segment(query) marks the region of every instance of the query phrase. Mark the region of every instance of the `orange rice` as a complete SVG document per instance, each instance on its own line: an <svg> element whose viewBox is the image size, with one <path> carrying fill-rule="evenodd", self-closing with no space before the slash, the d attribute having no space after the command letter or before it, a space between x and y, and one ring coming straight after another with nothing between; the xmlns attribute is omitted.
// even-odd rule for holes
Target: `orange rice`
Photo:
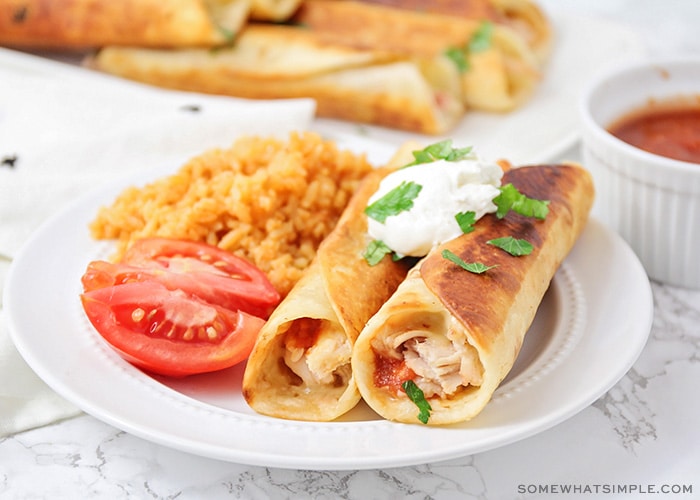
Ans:
<svg viewBox="0 0 700 500"><path fill-rule="evenodd" d="M130 187L123 191L111 205L100 209L89 228L96 239L117 239L117 259L135 239L154 236L190 239L216 245L251 261L264 272L282 295L286 295L313 258L320 243L333 228L361 179L372 167L364 156L339 149L334 142L323 139L315 133L292 133L288 141L271 138L248 137L237 140L231 148L210 150L190 160L174 174L141 187Z"/></svg>

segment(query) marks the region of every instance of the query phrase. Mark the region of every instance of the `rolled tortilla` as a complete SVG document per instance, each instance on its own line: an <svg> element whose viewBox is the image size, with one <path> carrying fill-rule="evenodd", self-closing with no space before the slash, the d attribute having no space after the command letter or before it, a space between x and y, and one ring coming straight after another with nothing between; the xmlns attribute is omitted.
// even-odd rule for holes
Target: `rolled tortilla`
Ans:
<svg viewBox="0 0 700 500"><path fill-rule="evenodd" d="M512 182L520 191L533 198L550 201L549 213L543 221L510 212L503 220L489 214L477 222L473 231L436 248L412 269L406 279L392 296L369 321L357 339L352 358L353 372L362 397L381 416L398 422L418 423L418 408L400 387L403 382L410 379L422 390L432 409L428 422L430 426L468 421L482 410L513 365L528 329L554 274L585 226L594 195L591 177L585 169L573 165L518 167L505 173L503 183ZM504 235L527 239L535 248L530 255L515 257L486 242ZM468 263L478 262L495 267L482 274L474 274L441 256L446 248Z"/></svg>
<svg viewBox="0 0 700 500"><path fill-rule="evenodd" d="M463 103L469 108L487 111L509 111L520 105L532 95L541 79L540 65L534 52L516 32L506 25L494 23L487 43L482 43L478 49L470 48L470 41L478 36L485 20L455 16L453 11L428 8L417 10L395 6L386 6L360 0L306 0L292 19L329 43L352 47L385 51L405 57L427 61L442 57L449 53L460 53L464 64L452 62L459 74Z"/></svg>
<svg viewBox="0 0 700 500"><path fill-rule="evenodd" d="M532 0L471 0L465 1L443 0L358 0L367 3L376 4L415 11L441 14L449 16L478 21L488 20L512 30L528 45L541 63L545 63L550 54L553 35L551 25L544 11Z"/></svg>
<svg viewBox="0 0 700 500"><path fill-rule="evenodd" d="M13 46L52 49L78 49L98 47L106 45L126 45L148 47L214 46L229 43L242 27L249 15L251 0L88 0L0 0L0 44Z"/></svg>
<svg viewBox="0 0 700 500"><path fill-rule="evenodd" d="M212 51L203 49L163 50L111 47L103 49L89 64L103 71L127 78L159 86L191 91L258 99L291 98L315 98L319 116L373 124L428 134L441 134L452 128L463 115L464 109L462 102L459 74L446 58L422 62L380 50L361 49L325 42L310 30L280 25L250 25L239 35L234 45Z"/></svg>
<svg viewBox="0 0 700 500"><path fill-rule="evenodd" d="M385 259L378 266L369 266L363 257L368 242L366 235L367 222L363 212L369 198L376 190L379 182L391 169L380 169L370 174L353 197L336 227L320 246L314 260L303 276L273 313L261 331L245 368L242 389L246 401L258 413L285 419L316 421L329 421L337 418L353 408L361 400L350 367L352 347L357 336L369 318L394 291L409 270L406 264Z"/></svg>

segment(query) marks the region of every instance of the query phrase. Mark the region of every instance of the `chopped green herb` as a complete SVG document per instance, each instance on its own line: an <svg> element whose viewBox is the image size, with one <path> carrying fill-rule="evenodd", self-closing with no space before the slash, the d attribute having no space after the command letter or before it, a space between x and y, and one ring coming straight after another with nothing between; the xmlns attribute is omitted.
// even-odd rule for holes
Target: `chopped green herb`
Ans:
<svg viewBox="0 0 700 500"><path fill-rule="evenodd" d="M468 44L468 51L472 53L484 51L490 48L492 44L493 25L494 24L488 21L483 21L480 25L471 38Z"/></svg>
<svg viewBox="0 0 700 500"><path fill-rule="evenodd" d="M445 249L442 252L442 257L456 264L466 270L475 274L481 274L497 266L488 266L480 262L468 263L449 250Z"/></svg>
<svg viewBox="0 0 700 500"><path fill-rule="evenodd" d="M236 32L225 27L217 24L216 28L218 32L222 35L224 39L223 43L216 46L211 47L209 50L210 55L214 56L220 53L225 51L226 49L230 49L234 46L237 39Z"/></svg>
<svg viewBox="0 0 700 500"><path fill-rule="evenodd" d="M217 27L218 31L222 34L225 39L226 43L231 43L235 40L236 32L220 25L217 25Z"/></svg>
<svg viewBox="0 0 700 500"><path fill-rule="evenodd" d="M453 148L451 138L431 145L421 150L413 151L414 161L406 165L405 167L421 164L434 162L440 160L450 161L454 162L473 157L473 147L457 148Z"/></svg>
<svg viewBox="0 0 700 500"><path fill-rule="evenodd" d="M533 250L533 245L524 239L517 239L511 236L504 237L490 240L487 243L495 246L514 256L520 256L529 255Z"/></svg>
<svg viewBox="0 0 700 500"><path fill-rule="evenodd" d="M493 202L496 204L497 208L496 214L499 219L504 217L511 210L521 215L529 217L534 217L538 219L544 219L548 213L548 209L549 201L538 200L528 197L522 193L511 183L500 187L500 194L494 198Z"/></svg>
<svg viewBox="0 0 700 500"><path fill-rule="evenodd" d="M485 51L492 46L493 24L489 21L483 21L464 47L451 47L444 52L444 55L455 64L459 73L464 73L470 70L470 63L468 57L469 54Z"/></svg>
<svg viewBox="0 0 700 500"><path fill-rule="evenodd" d="M422 390L411 380L404 381L401 386L411 401L418 407L419 411L417 418L424 424L428 422L432 408L428 401L426 399Z"/></svg>
<svg viewBox="0 0 700 500"><path fill-rule="evenodd" d="M379 240L372 240L368 245L365 251L364 256L365 259L371 267L379 263L387 254L391 254L393 251L383 242Z"/></svg>
<svg viewBox="0 0 700 500"><path fill-rule="evenodd" d="M409 210L413 207L413 201L418 195L423 186L411 181L407 182L403 182L380 198L365 208L365 213L370 217L379 222L384 223L387 217Z"/></svg>
<svg viewBox="0 0 700 500"><path fill-rule="evenodd" d="M456 47L452 47L447 49L444 53L445 56L454 63L457 68L459 73L463 73L467 72L470 68L470 66L464 50Z"/></svg>
<svg viewBox="0 0 700 500"><path fill-rule="evenodd" d="M469 211L465 212L456 213L455 218L460 228L464 234L468 234L474 230L474 225L476 222L476 213L473 211Z"/></svg>

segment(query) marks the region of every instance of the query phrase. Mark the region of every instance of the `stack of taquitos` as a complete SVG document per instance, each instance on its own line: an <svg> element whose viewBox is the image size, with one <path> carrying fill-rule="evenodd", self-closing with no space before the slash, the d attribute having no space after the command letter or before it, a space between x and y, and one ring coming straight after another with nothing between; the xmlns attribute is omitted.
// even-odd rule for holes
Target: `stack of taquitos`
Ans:
<svg viewBox="0 0 700 500"><path fill-rule="evenodd" d="M411 270L407 278L392 296L370 320L356 341L352 359L353 374L363 399L380 415L391 420L410 423L418 423L419 410L401 386L409 379L419 388L432 408L427 423L431 425L447 424L469 420L483 409L500 383L512 367L527 331L554 274L585 226L594 195L591 177L585 169L572 165L522 167L505 172L503 183L511 183L529 197L549 201L549 213L543 221L509 212L502 220L491 214L478 221L474 231L435 248ZM507 236L525 239L535 247L530 255L515 257L488 243L492 239ZM482 274L473 274L442 256L446 248L467 263L478 262L494 267Z"/></svg>
<svg viewBox="0 0 700 500"><path fill-rule="evenodd" d="M100 70L131 79L164 87L257 99L310 97L316 100L318 116L372 124L432 135L445 134L455 126L468 108L492 111L508 111L518 106L532 94L541 78L540 64L532 48L510 26L494 23L483 37L483 21L453 15L421 12L349 0L305 0L287 25L254 23L246 26L230 45L213 51L204 49L158 50L141 48L106 47L86 63ZM472 43L476 37L481 43Z"/></svg>
<svg viewBox="0 0 700 500"><path fill-rule="evenodd" d="M362 215L368 199L375 191L381 179L394 169L389 166L370 173L349 203L336 227L320 246L314 260L303 276L273 313L261 331L245 368L242 389L246 401L257 412L278 418L313 421L329 421L337 418L353 408L361 399L353 378L350 362L354 341L369 318L395 290L410 268L405 262L395 262L387 259L372 268L362 257L367 243L367 219ZM397 165L406 164L401 150L396 157Z"/></svg>

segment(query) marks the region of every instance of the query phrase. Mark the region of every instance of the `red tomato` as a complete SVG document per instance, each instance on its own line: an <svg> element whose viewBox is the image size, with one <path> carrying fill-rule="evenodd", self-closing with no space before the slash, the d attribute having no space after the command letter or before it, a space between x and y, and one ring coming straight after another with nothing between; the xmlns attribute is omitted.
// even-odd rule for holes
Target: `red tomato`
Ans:
<svg viewBox="0 0 700 500"><path fill-rule="evenodd" d="M239 310L266 319L280 300L280 295L261 271L249 262L217 247L198 242L160 238L149 238L136 241L126 253L121 263L116 264L100 261L91 262L82 280L85 291L135 281L158 281L171 290L180 290L206 301L235 311Z"/></svg>
<svg viewBox="0 0 700 500"><path fill-rule="evenodd" d="M264 320L240 311L233 311L201 300L182 291L170 290L156 281L142 281L98 288L81 295L83 306L90 321L103 338L128 361L148 371L169 376L183 376L219 370L230 367L244 360L249 356Z"/></svg>

